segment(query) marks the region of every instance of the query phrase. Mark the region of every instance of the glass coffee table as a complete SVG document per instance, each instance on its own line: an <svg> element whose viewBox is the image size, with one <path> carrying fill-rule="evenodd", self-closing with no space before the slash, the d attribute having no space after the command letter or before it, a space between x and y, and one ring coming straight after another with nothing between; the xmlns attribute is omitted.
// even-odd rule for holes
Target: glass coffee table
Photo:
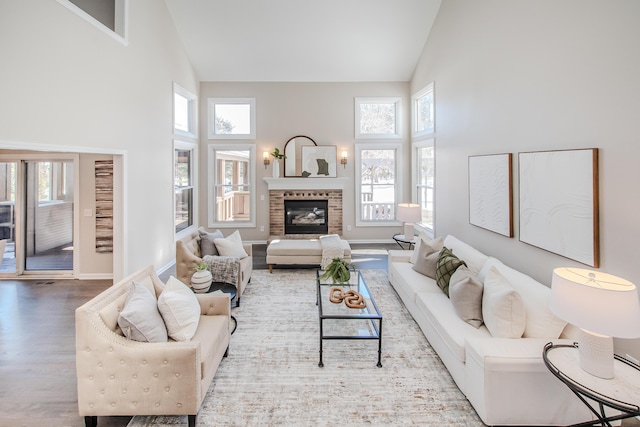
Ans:
<svg viewBox="0 0 640 427"><path fill-rule="evenodd" d="M323 340L378 340L378 357L377 366L382 368L381 359L382 333L382 316L361 273L357 271L351 273L351 277L348 284L333 284L332 279L321 280L320 276L325 272L318 269L316 273L317 289L317 303L319 312L320 338L319 362L318 366L323 368ZM344 301L336 303L330 301L331 290L335 287L340 288L340 291L334 291L334 298L350 290L358 291L366 305L364 308L348 308Z"/></svg>

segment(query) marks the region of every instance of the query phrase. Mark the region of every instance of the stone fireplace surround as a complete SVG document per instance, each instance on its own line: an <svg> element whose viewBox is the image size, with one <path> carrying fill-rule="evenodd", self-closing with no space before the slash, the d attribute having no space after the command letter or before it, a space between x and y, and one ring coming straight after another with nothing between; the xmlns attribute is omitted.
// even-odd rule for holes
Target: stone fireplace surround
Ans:
<svg viewBox="0 0 640 427"><path fill-rule="evenodd" d="M264 178L269 187L270 236L270 240L275 238L294 239L307 239L320 237L319 235L311 234L285 234L284 227L284 200L328 200L328 233L342 235L343 227L343 212L342 189L347 179L342 178Z"/></svg>

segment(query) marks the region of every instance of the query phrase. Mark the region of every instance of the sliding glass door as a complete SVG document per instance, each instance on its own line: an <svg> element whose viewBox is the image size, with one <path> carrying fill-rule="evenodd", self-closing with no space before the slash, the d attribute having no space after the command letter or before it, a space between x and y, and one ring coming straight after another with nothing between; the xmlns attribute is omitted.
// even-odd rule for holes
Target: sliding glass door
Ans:
<svg viewBox="0 0 640 427"><path fill-rule="evenodd" d="M69 160L57 160L53 161L25 161L25 192L24 255L26 271L59 270L73 270L73 231L74 225L73 210L74 198L73 172L74 163Z"/></svg>
<svg viewBox="0 0 640 427"><path fill-rule="evenodd" d="M0 255L1 253L0 273L16 273L15 242L15 231L16 229L15 214L17 187L17 176L18 162L0 162Z"/></svg>

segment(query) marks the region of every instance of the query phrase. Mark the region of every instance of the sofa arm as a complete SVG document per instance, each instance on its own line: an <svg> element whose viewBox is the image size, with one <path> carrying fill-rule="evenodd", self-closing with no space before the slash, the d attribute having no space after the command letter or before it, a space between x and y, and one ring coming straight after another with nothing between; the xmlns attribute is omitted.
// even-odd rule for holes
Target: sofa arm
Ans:
<svg viewBox="0 0 640 427"><path fill-rule="evenodd" d="M205 294L196 294L196 297L200 305L202 315L225 315L230 316L230 295L226 293L222 294L218 293L207 293Z"/></svg>
<svg viewBox="0 0 640 427"><path fill-rule="evenodd" d="M410 262L411 255L413 254L413 250L409 251L405 250L395 250L391 249L393 250L388 250L388 259L390 263L393 262Z"/></svg>
<svg viewBox="0 0 640 427"><path fill-rule="evenodd" d="M245 251L248 255L248 256L252 256L252 244L250 243L243 243L243 247Z"/></svg>
<svg viewBox="0 0 640 427"><path fill-rule="evenodd" d="M191 278L195 271L194 266L202 262L202 258L199 257L187 248L184 242L179 239L176 243L176 275L178 280L190 287Z"/></svg>

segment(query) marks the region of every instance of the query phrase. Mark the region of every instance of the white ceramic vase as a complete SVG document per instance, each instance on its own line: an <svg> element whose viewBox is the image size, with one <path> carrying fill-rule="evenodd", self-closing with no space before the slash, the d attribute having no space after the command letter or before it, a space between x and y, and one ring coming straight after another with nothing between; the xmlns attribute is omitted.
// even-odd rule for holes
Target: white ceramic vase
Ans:
<svg viewBox="0 0 640 427"><path fill-rule="evenodd" d="M209 289L211 285L212 281L212 275L210 271L206 270L196 270L191 279L191 285L196 293L206 293Z"/></svg>
<svg viewBox="0 0 640 427"><path fill-rule="evenodd" d="M280 173L279 170L279 159L275 158L273 162L272 173L273 178L279 178Z"/></svg>

